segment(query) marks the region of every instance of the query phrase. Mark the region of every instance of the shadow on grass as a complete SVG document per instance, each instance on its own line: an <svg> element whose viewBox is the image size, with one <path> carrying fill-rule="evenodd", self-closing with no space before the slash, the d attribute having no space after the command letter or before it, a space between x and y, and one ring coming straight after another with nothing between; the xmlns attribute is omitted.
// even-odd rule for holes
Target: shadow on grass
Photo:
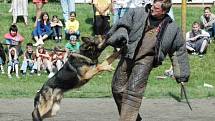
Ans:
<svg viewBox="0 0 215 121"><path fill-rule="evenodd" d="M170 96L178 102L181 102L181 98L178 96L177 96L174 94L170 92L168 93L169 95Z"/></svg>

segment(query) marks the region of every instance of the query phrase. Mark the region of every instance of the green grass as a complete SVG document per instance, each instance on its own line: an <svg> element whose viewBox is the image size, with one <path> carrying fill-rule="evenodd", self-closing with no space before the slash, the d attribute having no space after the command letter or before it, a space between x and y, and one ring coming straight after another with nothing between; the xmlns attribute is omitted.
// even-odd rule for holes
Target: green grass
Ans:
<svg viewBox="0 0 215 121"><path fill-rule="evenodd" d="M205 57L201 59L197 56L189 56L191 68L191 76L187 88L188 94L190 98L196 98L215 97L215 88L206 88L202 86L204 82L211 84L215 86L215 76L214 78L215 68L214 64L215 60L214 55L215 45L211 44ZM44 73L39 77L35 75L31 76L21 77L21 79L9 79L5 73L4 75L0 74L0 98L33 97L38 89L40 89L43 84L47 79L47 74ZM180 96L180 86L173 80L169 78L164 80L157 80L155 76L162 75L165 69L169 68L170 64L170 60L167 58L163 63L163 65L157 68L152 71L148 83L145 95L148 98L156 98L169 97L171 95ZM107 72L96 76L87 84L80 88L70 91L65 94L66 97L111 97L111 81L113 72ZM80 22L80 30L82 36L90 36L92 32L92 26L91 26L93 14L92 13L92 9L90 5L86 4L87 5L77 5L77 17ZM10 4L0 3L0 36L0 40L3 40L3 35L8 32L9 27L12 21L11 13L6 12L9 10ZM20 22L17 24L19 28L19 32L25 37L24 45L28 42L34 42L31 38L31 33L33 29L33 23L31 19L35 14L35 7L31 2L29 5L29 26L24 26L24 23ZM193 21L199 20L200 15L202 14L203 8L188 8L187 15L188 15L187 22L187 30L190 30ZM62 19L62 11L59 3L49 3L44 6L43 10L49 12L50 16L57 15ZM180 25L181 12L180 8L174 8L174 12L176 19L177 23ZM108 55L112 52L112 48L108 48L102 55L101 60L103 60ZM52 40L48 40L45 45L45 47L50 48L56 44ZM62 46L67 42L63 41ZM117 61L114 64L116 67ZM6 71L6 65L5 68Z"/></svg>

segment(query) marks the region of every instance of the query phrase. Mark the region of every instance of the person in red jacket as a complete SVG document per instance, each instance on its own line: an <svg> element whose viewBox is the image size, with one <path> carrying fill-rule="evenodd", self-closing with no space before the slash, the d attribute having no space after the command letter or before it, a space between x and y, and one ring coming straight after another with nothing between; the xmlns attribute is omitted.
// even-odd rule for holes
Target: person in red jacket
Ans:
<svg viewBox="0 0 215 121"><path fill-rule="evenodd" d="M9 48L14 47L16 48L18 56L19 55L21 55L22 51L21 47L21 43L24 41L24 37L18 33L18 29L16 25L11 25L9 29L9 33L6 33L4 36L5 40L4 40L3 44L7 44L8 46L7 45L7 50L9 50Z"/></svg>

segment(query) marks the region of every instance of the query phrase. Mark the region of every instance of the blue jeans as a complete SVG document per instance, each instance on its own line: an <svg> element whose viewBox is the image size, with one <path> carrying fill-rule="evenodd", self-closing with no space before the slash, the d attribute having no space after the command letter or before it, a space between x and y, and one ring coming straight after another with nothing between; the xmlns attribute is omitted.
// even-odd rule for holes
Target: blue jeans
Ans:
<svg viewBox="0 0 215 121"><path fill-rule="evenodd" d="M52 27L53 34L51 35L54 37L57 37L55 36L60 37L62 36L62 27L60 26L56 26Z"/></svg>
<svg viewBox="0 0 215 121"><path fill-rule="evenodd" d="M65 38L66 40L70 40L70 36L72 35L76 35L77 39L79 39L80 35L80 31L76 31L75 33L71 34L67 33L69 32L65 30Z"/></svg>
<svg viewBox="0 0 215 121"><path fill-rule="evenodd" d="M75 0L60 0L62 9L63 9L63 14L65 22L66 21L70 18L69 17L70 12L74 11L75 13Z"/></svg>
<svg viewBox="0 0 215 121"><path fill-rule="evenodd" d="M42 36L47 35L49 38L50 36L51 35L53 31L51 30L49 31L44 31L42 32ZM38 33L36 28L35 28L32 33L32 34L33 37L38 36L39 37L40 36L39 33Z"/></svg>
<svg viewBox="0 0 215 121"><path fill-rule="evenodd" d="M122 17L128 10L128 8L115 8L114 10L113 23L114 25L121 17L122 19Z"/></svg>
<svg viewBox="0 0 215 121"><path fill-rule="evenodd" d="M35 63L37 62L33 63L32 62L25 60L24 59L20 70L22 70L24 74L25 72L26 74L27 68L28 67L32 70L37 70L37 63Z"/></svg>

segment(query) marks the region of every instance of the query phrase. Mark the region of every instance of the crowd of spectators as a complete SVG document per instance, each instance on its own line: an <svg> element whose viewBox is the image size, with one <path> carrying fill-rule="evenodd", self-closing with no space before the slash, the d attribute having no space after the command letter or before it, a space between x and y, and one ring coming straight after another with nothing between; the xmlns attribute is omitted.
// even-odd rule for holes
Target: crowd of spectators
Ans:
<svg viewBox="0 0 215 121"><path fill-rule="evenodd" d="M5 73L3 64L7 64L7 73L9 78L12 78L11 73L14 72L17 78L20 78L19 71L24 77L29 69L31 75L36 74L39 76L41 75L41 70L45 70L49 73L48 78L50 78L54 75L55 71L59 70L63 65L67 59L68 53L73 52L78 52L81 44L79 39L81 34L79 28L80 24L76 17L75 6L75 0L60 0L62 8L63 14L63 22L58 16L60 15L54 15L50 18L49 14L46 12L42 12L43 6L48 3L48 0L32 0L36 7L35 22L34 28L32 31L32 37L36 43L31 42L26 44L25 51L22 50L22 44L24 40L23 36L19 34L18 29L16 25L18 16L23 16L25 25L28 25L28 0L12 0L10 11L12 14L13 19L12 24L9 28L9 32L4 35L4 39L5 38L0 47L0 69L3 75ZM117 22L130 8L141 7L145 7L144 3L149 4L153 1L151 0L107 0L92 0L92 2L94 13L94 20L93 25L94 29L94 35L100 37L105 36L111 27L110 23L111 11L113 15L113 24L117 23ZM208 46L213 39L215 35L215 15L211 11L211 7L204 7L204 14L200 17L200 21L193 22L191 31L187 32L186 37L186 45L188 52L194 55L198 54L201 59L206 52ZM62 36L65 35L65 39L68 41L64 47L56 46L51 49L47 49L43 47L43 45L46 39L54 39L56 43L60 43L64 37ZM172 7L168 15L174 20L173 12ZM164 73L172 72L172 67ZM3 48L2 44L6 45ZM169 74L172 76L173 73ZM18 61L22 60L22 62Z"/></svg>

